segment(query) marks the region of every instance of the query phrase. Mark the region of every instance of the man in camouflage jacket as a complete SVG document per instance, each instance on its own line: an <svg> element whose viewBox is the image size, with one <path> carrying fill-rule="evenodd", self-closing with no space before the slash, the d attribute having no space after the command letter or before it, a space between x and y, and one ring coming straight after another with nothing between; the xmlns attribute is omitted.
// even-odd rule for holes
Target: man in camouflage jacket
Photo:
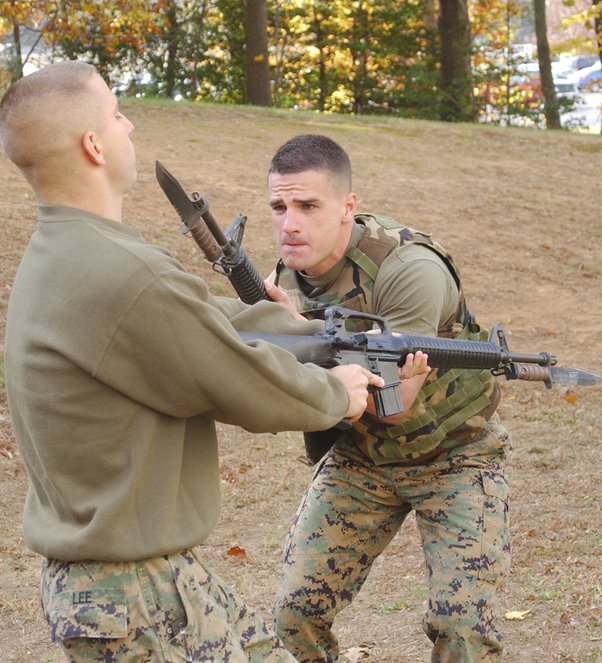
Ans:
<svg viewBox="0 0 602 663"><path fill-rule="evenodd" d="M440 369L429 372L414 401L401 398L407 406L403 413L380 421L370 409L348 430L331 430L317 437L306 436L309 457L315 462L325 450L294 520L286 545L282 576L275 605L278 633L300 662L336 661L339 647L331 629L335 615L352 601L369 573L372 563L398 532L406 516L414 510L423 545L429 589L424 629L433 644L432 661L499 661L501 654L500 636L495 626L496 596L510 563L505 462L510 440L495 411L499 401L499 387L489 371ZM346 152L328 137L302 134L283 144L272 160L269 171L269 190L273 226L281 258L270 280L284 290L297 309L309 316L318 308L333 304L386 317L395 332L482 340L486 336L468 311L457 268L448 252L428 235L403 226L389 217L357 213L357 198L351 189L351 166Z"/></svg>

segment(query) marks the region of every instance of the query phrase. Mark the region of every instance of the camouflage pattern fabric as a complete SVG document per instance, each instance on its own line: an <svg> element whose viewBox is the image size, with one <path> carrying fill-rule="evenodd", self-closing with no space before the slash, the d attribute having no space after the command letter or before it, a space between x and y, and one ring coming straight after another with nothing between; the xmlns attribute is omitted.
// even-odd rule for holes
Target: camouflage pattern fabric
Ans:
<svg viewBox="0 0 602 663"><path fill-rule="evenodd" d="M287 647L303 663L336 660L338 653L337 641L331 629L336 614L349 604L362 586L374 561L396 534L408 513L414 508L425 556L429 593L423 627L433 644L432 662L462 663L499 661L501 656L500 636L494 625L496 591L510 566L510 546L508 530L508 489L503 469L510 442L506 430L495 420L488 424L489 432L485 438L462 447L457 447L423 465L370 465L360 454L334 446L320 464L298 511L287 541L281 581L275 607L278 632ZM403 641L398 651L403 658Z"/></svg>
<svg viewBox="0 0 602 663"><path fill-rule="evenodd" d="M113 563L45 561L42 572L42 605L51 628L52 640L60 642L68 659L74 662L100 662L173 663L185 661L196 661L234 663L294 663L294 657L286 651L277 637L270 632L261 617L239 600L202 562L198 549L142 561Z"/></svg>

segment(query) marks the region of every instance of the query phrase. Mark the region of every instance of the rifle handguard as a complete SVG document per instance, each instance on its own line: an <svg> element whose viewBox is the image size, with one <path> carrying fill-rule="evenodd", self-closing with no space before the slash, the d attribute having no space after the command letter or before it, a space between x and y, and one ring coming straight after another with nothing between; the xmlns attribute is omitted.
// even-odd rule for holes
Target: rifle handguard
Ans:
<svg viewBox="0 0 602 663"><path fill-rule="evenodd" d="M240 262L230 267L225 272L243 303L252 304L264 300L269 300L262 277L260 275L241 249L242 256ZM222 268L225 265L221 264Z"/></svg>

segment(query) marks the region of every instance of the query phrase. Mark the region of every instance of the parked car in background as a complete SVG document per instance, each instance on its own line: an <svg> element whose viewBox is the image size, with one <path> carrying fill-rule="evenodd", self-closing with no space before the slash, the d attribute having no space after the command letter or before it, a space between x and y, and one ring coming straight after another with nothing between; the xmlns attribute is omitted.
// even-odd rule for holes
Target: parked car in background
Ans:
<svg viewBox="0 0 602 663"><path fill-rule="evenodd" d="M602 69L600 60L599 60L591 66L581 69L575 77L576 85L580 91L597 92L602 90Z"/></svg>
<svg viewBox="0 0 602 663"><path fill-rule="evenodd" d="M554 84L558 100L574 101L578 103L580 90L577 84L572 77L566 76L558 76L554 78Z"/></svg>
<svg viewBox="0 0 602 663"><path fill-rule="evenodd" d="M589 54L575 55L562 53L552 61L552 70L554 77L561 76L572 76L576 78L582 70L598 62L599 64L599 56L596 54Z"/></svg>

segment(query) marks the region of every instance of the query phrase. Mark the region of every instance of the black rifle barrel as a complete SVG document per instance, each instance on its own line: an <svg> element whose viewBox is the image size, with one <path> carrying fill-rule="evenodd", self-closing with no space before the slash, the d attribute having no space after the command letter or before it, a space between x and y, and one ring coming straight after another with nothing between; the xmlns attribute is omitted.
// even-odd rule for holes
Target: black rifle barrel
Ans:
<svg viewBox="0 0 602 663"><path fill-rule="evenodd" d="M429 364L435 368L448 368L495 369L515 362L536 364L540 366L550 366L556 363L556 359L547 353L534 354L518 354L510 353L494 343L459 339L449 339L438 337L417 336L403 334L397 335L382 335L382 341L376 336L366 333L367 350L383 349L387 351L398 351L403 352L403 356L420 351L427 353Z"/></svg>

